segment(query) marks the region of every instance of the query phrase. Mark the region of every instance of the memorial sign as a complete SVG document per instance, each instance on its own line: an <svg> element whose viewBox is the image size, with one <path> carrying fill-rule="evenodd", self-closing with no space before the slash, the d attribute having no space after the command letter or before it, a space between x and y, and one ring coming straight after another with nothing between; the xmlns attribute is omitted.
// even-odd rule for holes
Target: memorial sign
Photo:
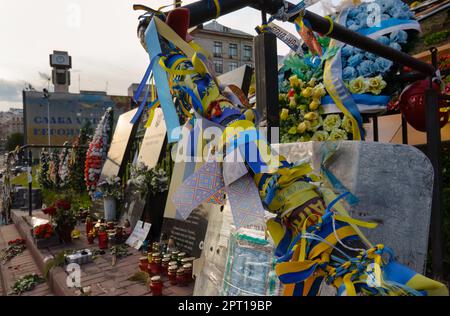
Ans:
<svg viewBox="0 0 450 316"><path fill-rule="evenodd" d="M150 223L145 223L142 221L138 221L136 224L134 229L132 233L129 237L126 242L126 244L138 250L140 249L147 236L150 231L151 225Z"/></svg>
<svg viewBox="0 0 450 316"><path fill-rule="evenodd" d="M136 162L145 164L148 168L153 168L157 165L164 143L166 135L166 128L162 109L158 108L155 111L151 125L146 130L139 152ZM139 193L135 192L128 186L125 190L124 207L124 212L121 218L122 225L128 219L132 228L141 217L146 205L146 200L141 197Z"/></svg>
<svg viewBox="0 0 450 316"><path fill-rule="evenodd" d="M63 93L50 93L49 99L44 98L44 93L35 91L23 91L25 142L28 144L48 144L48 135L50 132L50 141L52 145L63 145L65 141L70 141L78 135L80 129L88 122L95 128L107 108L112 107L115 120L123 113L129 110L131 101L130 97L118 96L109 96L104 93L88 92L83 92L79 94Z"/></svg>
<svg viewBox="0 0 450 316"><path fill-rule="evenodd" d="M103 166L102 172L100 176L100 180L112 177L121 176L125 167L123 163L128 160L124 158L128 152L131 145L131 140L133 139L138 127L138 124L132 124L131 121L138 109L134 109L123 114L119 117L108 153L107 158Z"/></svg>
<svg viewBox="0 0 450 316"><path fill-rule="evenodd" d="M157 165L165 139L166 134L167 130L165 124L163 112L161 108L155 109L153 120L151 124L146 130L140 150L137 162L140 163L144 163L148 168L153 168Z"/></svg>

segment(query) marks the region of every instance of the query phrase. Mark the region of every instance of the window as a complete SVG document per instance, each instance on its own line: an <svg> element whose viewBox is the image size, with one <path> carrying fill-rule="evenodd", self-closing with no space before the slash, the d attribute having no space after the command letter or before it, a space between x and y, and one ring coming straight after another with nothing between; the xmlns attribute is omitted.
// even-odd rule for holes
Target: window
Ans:
<svg viewBox="0 0 450 316"><path fill-rule="evenodd" d="M238 51L237 44L230 44L229 47L229 52L230 58L232 58L237 57L238 53Z"/></svg>
<svg viewBox="0 0 450 316"><path fill-rule="evenodd" d="M249 60L253 59L252 58L252 47L247 45L245 45L244 48L244 59Z"/></svg>
<svg viewBox="0 0 450 316"><path fill-rule="evenodd" d="M236 62L230 62L229 65L229 71L232 71L238 68L238 63Z"/></svg>
<svg viewBox="0 0 450 316"><path fill-rule="evenodd" d="M213 53L215 58L216 57L221 57L222 55L222 42L219 42L215 41L214 44Z"/></svg>
<svg viewBox="0 0 450 316"><path fill-rule="evenodd" d="M214 62L215 72L219 74L223 73L223 63L222 61L214 60Z"/></svg>

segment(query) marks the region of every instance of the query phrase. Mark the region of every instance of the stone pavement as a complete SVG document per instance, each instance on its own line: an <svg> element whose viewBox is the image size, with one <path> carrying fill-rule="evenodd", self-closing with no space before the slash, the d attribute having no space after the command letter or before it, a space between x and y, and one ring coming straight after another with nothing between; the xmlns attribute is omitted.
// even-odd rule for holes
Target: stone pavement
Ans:
<svg viewBox="0 0 450 316"><path fill-rule="evenodd" d="M11 291L12 286L16 280L25 275L35 273L42 276L42 275L28 247L24 252L11 259L11 260L0 266L0 277L1 281L0 288L0 295L5 296ZM16 239L21 237L15 225L9 225L5 226L0 226L0 249L6 248L8 241ZM36 286L32 291L23 293L22 296L45 296L52 295L47 284L43 283Z"/></svg>
<svg viewBox="0 0 450 316"><path fill-rule="evenodd" d="M130 255L123 258L118 258L114 267L112 264L112 256L107 249L103 255L99 255L93 262L81 265L81 287L91 286L91 296L150 296L152 295L147 286L137 281L132 281L126 280L139 271L139 259L142 255L142 253L132 248L128 248ZM72 244L66 245L62 244L54 247L38 249L31 244L30 247L36 258L41 269L44 270L44 261L48 258L53 257L62 251L67 250L94 249L98 249L97 244L89 245L85 237L84 229L84 225L80 225L78 228L81 232L81 238L72 242ZM57 267L51 270L49 277L49 283L54 295L61 295L68 296L77 295L77 290L73 288L67 288L67 281L68 274L63 267ZM28 223L31 221L26 212L13 210L13 220L24 238L31 240L30 226ZM170 296L191 296L193 292L193 284L187 287L171 286L168 282L166 277L163 277L164 286L163 295ZM47 217L42 212L35 211L32 216L43 218Z"/></svg>

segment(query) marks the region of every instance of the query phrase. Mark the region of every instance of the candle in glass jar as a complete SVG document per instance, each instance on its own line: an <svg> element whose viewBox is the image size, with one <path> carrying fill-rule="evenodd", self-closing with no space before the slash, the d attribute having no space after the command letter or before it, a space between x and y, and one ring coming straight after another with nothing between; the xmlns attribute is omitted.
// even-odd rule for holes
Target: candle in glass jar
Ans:
<svg viewBox="0 0 450 316"><path fill-rule="evenodd" d="M169 281L171 285L176 285L177 283L177 273L178 267L173 265L168 267L168 275Z"/></svg>
<svg viewBox="0 0 450 316"><path fill-rule="evenodd" d="M162 296L163 284L160 276L155 276L151 278L150 287L153 296Z"/></svg>

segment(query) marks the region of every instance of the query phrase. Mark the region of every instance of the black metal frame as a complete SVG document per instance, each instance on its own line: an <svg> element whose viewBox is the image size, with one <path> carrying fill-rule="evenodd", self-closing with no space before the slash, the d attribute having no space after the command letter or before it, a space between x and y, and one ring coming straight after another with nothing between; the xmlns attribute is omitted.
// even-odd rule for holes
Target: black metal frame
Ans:
<svg viewBox="0 0 450 316"><path fill-rule="evenodd" d="M441 151L441 142L438 116L438 99L437 94L431 87L431 81L436 71L435 67L389 47L367 37L361 35L335 23L328 36L335 39L409 67L430 79L430 87L426 93L426 102L428 110L426 116L427 128L428 156L432 163L435 175L433 195L431 235L433 274L437 276L443 276L443 242L442 211L441 202L442 186L441 182L442 172L440 159ZM215 2L208 0L202 0L182 7L189 9L190 13L190 27L195 26L224 15L249 6L262 11L264 21L266 13L275 14L282 8L285 2L281 0L220 0L220 12L215 6ZM267 63L268 58L276 59L276 49L266 48L272 53L263 55L264 64L256 65L256 71L264 75L256 79L261 81L256 85L263 87L266 92L269 87L274 87L275 76L268 75L269 69L264 67L271 67L271 63ZM313 31L324 34L329 33L331 21L306 10L303 17L309 21ZM275 105L270 102L265 102L265 113L267 113L267 127L269 132L272 126L278 126L278 119L273 114ZM278 95L277 89L271 93ZM296 15L289 20L295 20ZM289 7L294 5L288 3ZM262 100L257 100L258 104ZM264 93L259 96L263 97Z"/></svg>

